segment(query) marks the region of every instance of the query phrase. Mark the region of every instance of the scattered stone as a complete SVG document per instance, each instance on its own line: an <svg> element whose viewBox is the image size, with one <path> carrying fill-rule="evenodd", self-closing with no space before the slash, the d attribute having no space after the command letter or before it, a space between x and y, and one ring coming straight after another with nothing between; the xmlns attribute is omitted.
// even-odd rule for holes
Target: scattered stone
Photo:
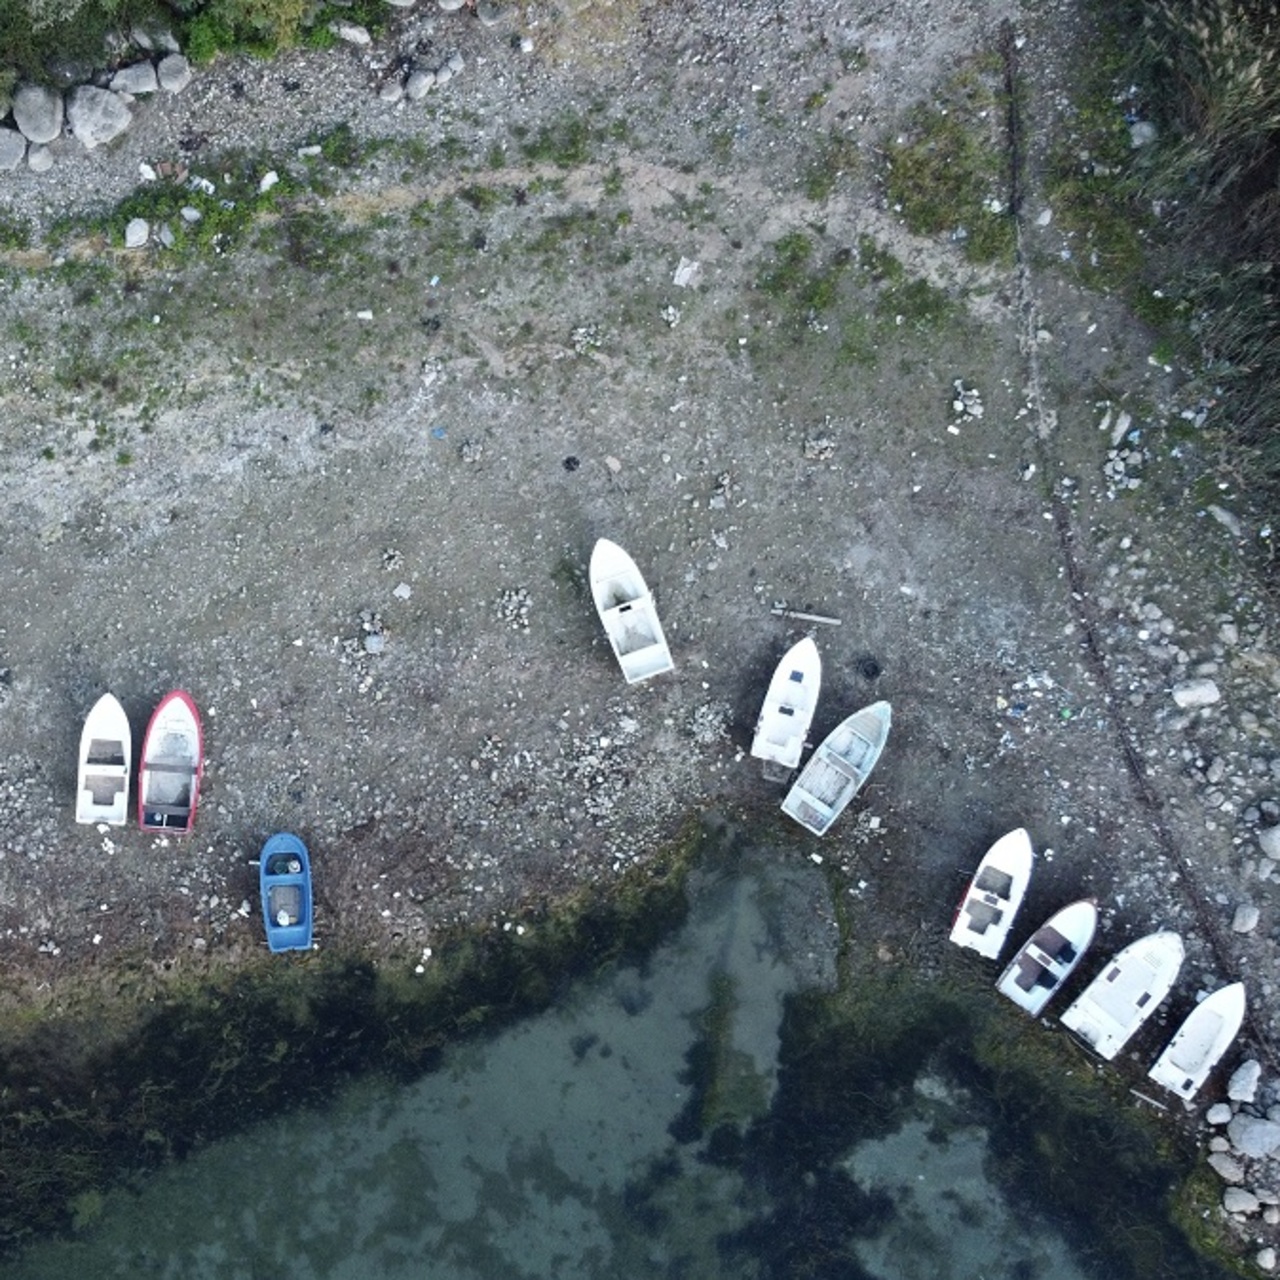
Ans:
<svg viewBox="0 0 1280 1280"><path fill-rule="evenodd" d="M64 118L64 105L61 92L42 86L24 84L17 89L13 97L12 110L15 124L20 132L28 141L39 144L46 144L57 138L62 130Z"/></svg>
<svg viewBox="0 0 1280 1280"><path fill-rule="evenodd" d="M405 95L405 88L399 79L392 79L385 82L381 87L378 94L380 100L389 105L393 105L401 100Z"/></svg>
<svg viewBox="0 0 1280 1280"><path fill-rule="evenodd" d="M407 582L401 582L394 589L392 594L397 598L401 600L408 600L412 594L412 588Z"/></svg>
<svg viewBox="0 0 1280 1280"><path fill-rule="evenodd" d="M1224 1182L1231 1184L1241 1184L1244 1180L1244 1168L1239 1160L1227 1154L1219 1152L1209 1155L1207 1162L1219 1175Z"/></svg>
<svg viewBox="0 0 1280 1280"><path fill-rule="evenodd" d="M124 100L114 92L88 85L81 85L72 91L67 102L67 124L70 131L88 151L112 141L127 129L132 119L132 112Z"/></svg>
<svg viewBox="0 0 1280 1280"><path fill-rule="evenodd" d="M436 74L434 70L416 70L410 74L405 87L406 96L412 101L419 101L426 96L435 85L436 81Z"/></svg>
<svg viewBox="0 0 1280 1280"><path fill-rule="evenodd" d="M673 277L673 283L678 287L684 288L695 287L701 280L701 267L699 262L688 259L682 256Z"/></svg>
<svg viewBox="0 0 1280 1280"><path fill-rule="evenodd" d="M1174 686L1171 692L1176 705L1184 710L1204 707L1215 704L1220 700L1221 694L1215 682L1208 678L1187 681Z"/></svg>
<svg viewBox="0 0 1280 1280"><path fill-rule="evenodd" d="M176 242L176 237L169 223L165 222L158 227L157 234L157 238L163 247L168 248L172 248Z"/></svg>
<svg viewBox="0 0 1280 1280"><path fill-rule="evenodd" d="M1140 120L1132 123L1130 127L1131 146L1136 149L1151 143L1158 137L1158 131L1154 123Z"/></svg>
<svg viewBox="0 0 1280 1280"><path fill-rule="evenodd" d="M1259 846L1265 856L1280 862L1280 826L1271 826L1260 829L1258 833L1258 840Z"/></svg>
<svg viewBox="0 0 1280 1280"><path fill-rule="evenodd" d="M440 88L450 82L454 74L451 68L446 64L438 68L435 73L435 85Z"/></svg>
<svg viewBox="0 0 1280 1280"><path fill-rule="evenodd" d="M1249 1059L1236 1069L1228 1081L1227 1095L1230 1100L1247 1104L1254 1102L1261 1077L1261 1065L1258 1060Z"/></svg>
<svg viewBox="0 0 1280 1280"><path fill-rule="evenodd" d="M1229 1123L1234 1114L1230 1106L1226 1103L1217 1103L1209 1108L1205 1118L1208 1124L1214 1126L1221 1126Z"/></svg>
<svg viewBox="0 0 1280 1280"><path fill-rule="evenodd" d="M137 249L146 245L150 236L150 225L148 220L139 217L131 219L126 226L124 236L125 247L129 249Z"/></svg>
<svg viewBox="0 0 1280 1280"><path fill-rule="evenodd" d="M194 225L202 220L203 216L202 211L195 207L190 205L181 207L180 214L184 222Z"/></svg>
<svg viewBox="0 0 1280 1280"><path fill-rule="evenodd" d="M54 161L53 151L46 145L32 144L28 149L27 156L27 162L30 170L37 173L44 173L53 167Z"/></svg>
<svg viewBox="0 0 1280 1280"><path fill-rule="evenodd" d="M985 412L979 391L975 388L965 386L962 379L954 379L953 384L953 395L951 406L957 420L966 422L983 418Z"/></svg>
<svg viewBox="0 0 1280 1280"><path fill-rule="evenodd" d="M329 24L329 31L338 39L358 47L369 47L372 43L372 37L366 28L358 24L337 21Z"/></svg>
<svg viewBox="0 0 1280 1280"><path fill-rule="evenodd" d="M1255 1257L1255 1263L1260 1270L1267 1272L1274 1270L1277 1262L1277 1254L1275 1248L1268 1246L1258 1251Z"/></svg>
<svg viewBox="0 0 1280 1280"><path fill-rule="evenodd" d="M833 457L836 447L834 440L825 435L805 439L803 446L803 455L806 461L827 461Z"/></svg>
<svg viewBox="0 0 1280 1280"><path fill-rule="evenodd" d="M27 142L23 135L16 130L0 126L0 171L12 171L21 163L26 153Z"/></svg>
<svg viewBox="0 0 1280 1280"><path fill-rule="evenodd" d="M529 631L529 614L531 606L531 599L527 588L503 590L498 605L498 617L508 623L511 629Z"/></svg>
<svg viewBox="0 0 1280 1280"><path fill-rule="evenodd" d="M1259 922L1260 912L1255 905L1241 903L1236 909L1231 926L1233 931L1240 934L1247 934L1253 932Z"/></svg>
<svg viewBox="0 0 1280 1280"><path fill-rule="evenodd" d="M162 59L157 68L157 77L160 88L170 93L179 93L190 84L193 75L188 58L174 51Z"/></svg>
<svg viewBox="0 0 1280 1280"><path fill-rule="evenodd" d="M259 180L258 190L260 194L264 194L278 184L280 180L278 172L274 170L270 170Z"/></svg>
<svg viewBox="0 0 1280 1280"><path fill-rule="evenodd" d="M1228 1187L1223 1196L1223 1207L1226 1212L1234 1214L1251 1214L1257 1212L1260 1206L1255 1196L1247 1190L1239 1187Z"/></svg>
<svg viewBox="0 0 1280 1280"><path fill-rule="evenodd" d="M1235 1116L1228 1127L1228 1134L1236 1152L1249 1158L1257 1158L1269 1155L1280 1148L1280 1123L1252 1116L1240 1114Z"/></svg>
<svg viewBox="0 0 1280 1280"><path fill-rule="evenodd" d="M148 60L120 68L111 79L109 87L113 92L134 95L143 95L156 92L160 88L156 70L153 64Z"/></svg>

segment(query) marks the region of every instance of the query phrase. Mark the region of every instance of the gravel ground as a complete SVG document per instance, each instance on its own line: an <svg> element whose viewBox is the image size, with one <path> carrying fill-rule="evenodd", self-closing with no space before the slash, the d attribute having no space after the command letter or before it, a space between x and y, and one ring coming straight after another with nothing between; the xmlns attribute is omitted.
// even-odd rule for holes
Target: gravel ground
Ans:
<svg viewBox="0 0 1280 1280"><path fill-rule="evenodd" d="M314 850L319 945L355 942L424 959L441 928L462 921L523 928L535 906L643 862L689 813L716 806L750 823L784 853L845 869L858 927L928 968L966 963L943 945L952 905L983 849L1004 830L1025 824L1041 853L1026 918L1088 893L1103 904L1102 952L1162 925L1188 936L1188 965L1166 1014L1138 1044L1148 1058L1201 990L1243 976L1254 1004L1245 1046L1271 1061L1280 788L1273 611L1254 574L1260 529L1231 487L1206 487L1205 400L1114 301L1082 290L1031 172L1024 273L968 265L952 240L913 238L883 194L883 142L972 55L992 55L1000 19L1017 21L1032 137L1055 127L1067 6L911 3L785 10L737 0L691 13L668 5L528 6L488 29L469 14L410 9L374 47L215 65L182 94L143 104L124 139L91 154L63 139L51 173L4 178L13 211L36 222L126 196L145 162L218 177L215 158L240 147L286 157L342 121L374 151L329 178L318 208L356 238L323 244L259 239L195 265L84 240L66 263L37 250L12 258L0 329L3 618L0 629L0 965L11 1004L58 1004L90 976L112 990L144 973L230 963L263 947L250 860L272 830L296 829ZM816 630L826 674L813 740L877 696L894 704L891 744L865 796L822 843L775 817L780 794L744 753L772 664L803 630L770 612L778 600L841 620ZM181 685L204 710L208 763L196 833L183 841L74 826L72 800L80 720L100 691L114 690L140 733L157 698ZM629 549L654 586L678 668L673 675L628 689L609 655L583 584L597 536ZM786 235L811 241L807 270L855 261L833 309L802 312L768 277ZM459 52L466 69L420 104L378 97L405 57L443 61ZM590 126L585 153L545 157L527 144L576 120ZM949 302L941 320L892 302L902 278ZM845 164L820 194L805 182L838 143ZM1217 701L1183 708L1194 680L1213 682ZM901 278L870 270L872 250L901 263Z"/></svg>

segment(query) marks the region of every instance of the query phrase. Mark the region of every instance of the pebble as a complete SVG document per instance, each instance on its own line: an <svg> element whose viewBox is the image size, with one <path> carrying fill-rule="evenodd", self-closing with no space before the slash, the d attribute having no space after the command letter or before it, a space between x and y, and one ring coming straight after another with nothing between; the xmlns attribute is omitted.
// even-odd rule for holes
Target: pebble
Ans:
<svg viewBox="0 0 1280 1280"><path fill-rule="evenodd" d="M1277 1254L1275 1248L1268 1246L1258 1251L1255 1257L1255 1263L1261 1271L1269 1272L1275 1269L1277 1258Z"/></svg>
<svg viewBox="0 0 1280 1280"><path fill-rule="evenodd" d="M1222 698L1217 685L1212 679L1197 679L1175 685L1171 691L1174 700L1177 706L1183 709L1191 709L1205 707L1216 703Z"/></svg>
<svg viewBox="0 0 1280 1280"><path fill-rule="evenodd" d="M1255 905L1242 903L1236 909L1231 926L1233 931L1240 934L1250 934L1257 927L1260 915L1259 909Z"/></svg>
<svg viewBox="0 0 1280 1280"><path fill-rule="evenodd" d="M145 246L150 236L150 223L144 218L135 218L130 220L126 226L124 236L125 248L136 249Z"/></svg>

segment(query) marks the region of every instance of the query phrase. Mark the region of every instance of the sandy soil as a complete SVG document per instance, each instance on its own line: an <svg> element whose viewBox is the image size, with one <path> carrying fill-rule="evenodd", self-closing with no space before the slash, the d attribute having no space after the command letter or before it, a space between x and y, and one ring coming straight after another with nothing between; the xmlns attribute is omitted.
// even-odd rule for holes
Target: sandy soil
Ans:
<svg viewBox="0 0 1280 1280"><path fill-rule="evenodd" d="M1245 522L1240 537L1203 512L1201 442L1178 414L1196 398L1116 303L1080 290L1032 183L1025 215L1028 273L971 267L952 241L912 238L883 196L881 150L909 107L994 44L1000 19L1018 22L1031 134L1051 130L1061 72L1060 11L917 0L891 6L529 7L492 31L463 14L412 13L370 53L297 54L273 64L220 63L180 98L145 105L120 145L87 155L67 140L51 175L10 177L15 210L36 220L126 194L142 162L217 167L205 157L253 143L283 157L343 119L364 140L418 141L334 173L322 209L354 238L282 251L269 221L254 241L197 266L92 246L75 270L30 257L0 303L0 469L5 497L0 526L0 961L10 1002L56 1005L88 974L123 989L138 973L233 962L264 947L250 859L273 830L297 830L314 851L319 945L364 944L418 958L452 922L526 923L537 905L643 861L691 813L713 805L749 820L781 853L847 869L851 902L884 953L942 965L952 904L988 843L1024 824L1041 852L1027 918L1089 893L1104 905L1106 949L1165 924L1189 935L1189 966L1171 1010L1181 1017L1199 987L1245 975L1256 1007L1271 1011L1274 904L1245 813L1278 789L1271 617L1246 554L1258 531L1229 490L1216 495ZM871 787L823 842L788 825L746 748L772 664L804 628L770 613L777 600L841 620L815 629L827 673L813 739L875 697L893 701L894 733ZM204 710L208 760L196 831L183 841L72 823L76 749L83 714L104 689L121 697L139 737L156 700L185 686ZM629 549L654 587L678 669L639 688L622 683L583 585L588 556L600 535ZM889 281L849 267L832 306L812 314L766 281L782 238L808 236L813 274L889 253L951 307L941 320L894 309ZM423 104L384 105L375 95L400 50L464 54L467 71ZM1140 487L1118 494L1106 474L1106 406L1130 411L1146 452ZM589 152L568 164L526 155L522 143L574 120L590 123ZM1183 713L1169 691L1196 672L1219 683L1221 703ZM837 138L849 163L818 199L804 183ZM981 418L952 410L955 379L980 391ZM1239 902L1258 904L1262 923L1247 937L1229 928ZM479 184L500 195L475 207L446 197ZM682 258L701 265L696 283L672 282Z"/></svg>

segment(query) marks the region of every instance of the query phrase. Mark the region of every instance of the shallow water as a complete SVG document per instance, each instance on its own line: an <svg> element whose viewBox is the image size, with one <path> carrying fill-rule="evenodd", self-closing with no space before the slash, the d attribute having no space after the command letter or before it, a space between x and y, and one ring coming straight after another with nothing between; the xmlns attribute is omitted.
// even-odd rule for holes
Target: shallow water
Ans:
<svg viewBox="0 0 1280 1280"><path fill-rule="evenodd" d="M787 996L833 982L837 941L824 882L815 868L763 860L694 877L690 917L643 965L620 966L571 990L555 1007L497 1034L452 1048L440 1069L408 1085L364 1080L324 1109L292 1112L97 1200L83 1199L74 1238L37 1244L2 1272L15 1280L149 1276L171 1280L487 1278L838 1276L882 1280L1085 1280L1063 1236L1022 1205L1012 1209L987 1174L990 1137L970 1088L918 1061L904 1074L909 1086L876 1094L874 1124L848 1128L806 1105L826 1095L802 1077L805 1044L788 1044Z"/></svg>

